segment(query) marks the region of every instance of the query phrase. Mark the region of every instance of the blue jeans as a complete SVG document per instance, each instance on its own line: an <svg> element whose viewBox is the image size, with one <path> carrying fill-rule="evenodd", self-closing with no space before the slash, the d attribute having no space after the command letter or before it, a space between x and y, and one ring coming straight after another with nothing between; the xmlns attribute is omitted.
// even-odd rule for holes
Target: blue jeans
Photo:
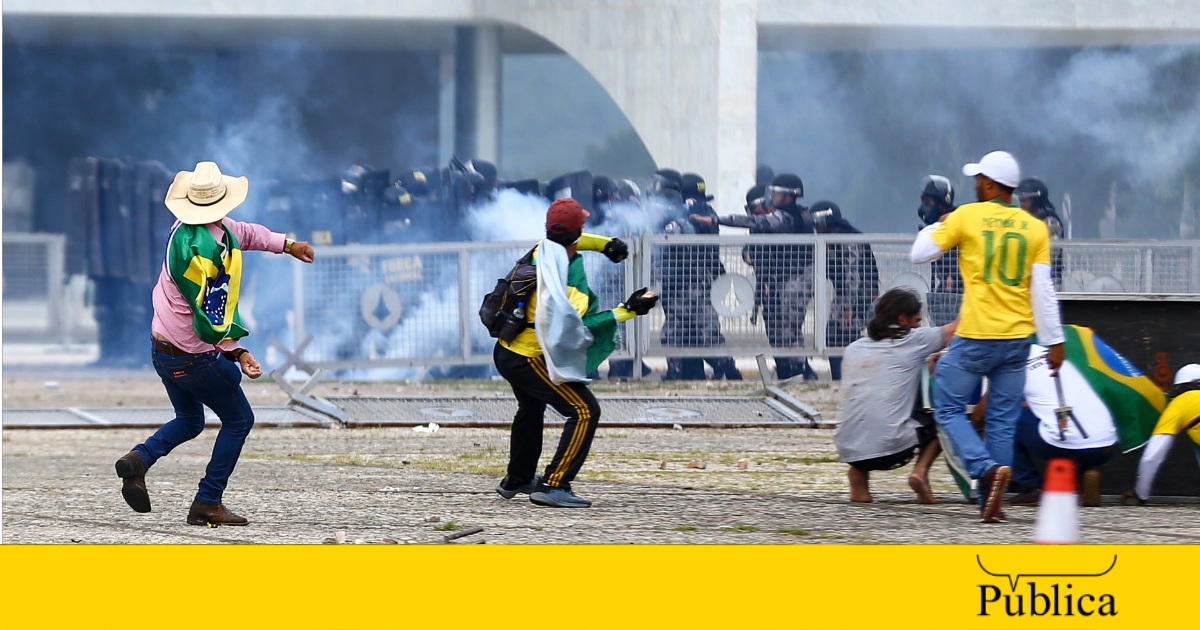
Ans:
<svg viewBox="0 0 1200 630"><path fill-rule="evenodd" d="M1029 490L1042 488L1043 479L1032 459L1036 457L1046 460L1057 458L1067 458L1074 461L1079 476L1088 469L1101 466L1109 461L1113 455L1115 446L1075 449L1062 448L1046 442L1038 431L1039 419L1028 409L1023 409L1018 422L1013 461L1013 480Z"/></svg>
<svg viewBox="0 0 1200 630"><path fill-rule="evenodd" d="M159 459L181 444L198 436L204 429L204 406L208 406L219 416L222 426L215 441L212 456L195 498L203 504L221 505L223 492L254 422L252 409L240 387L241 373L239 365L224 358L217 352L175 357L152 350L152 362L164 384L176 414L175 418L163 426L151 437L134 448L148 469Z"/></svg>
<svg viewBox="0 0 1200 630"><path fill-rule="evenodd" d="M946 354L938 361L936 373L937 382L935 419L949 438L973 479L982 478L993 465L1012 466L1014 436L1024 397L1025 373L1030 344L1029 339L997 340L969 339L955 336ZM966 407L985 375L988 379L985 428L987 440L986 445L971 424L966 412Z"/></svg>

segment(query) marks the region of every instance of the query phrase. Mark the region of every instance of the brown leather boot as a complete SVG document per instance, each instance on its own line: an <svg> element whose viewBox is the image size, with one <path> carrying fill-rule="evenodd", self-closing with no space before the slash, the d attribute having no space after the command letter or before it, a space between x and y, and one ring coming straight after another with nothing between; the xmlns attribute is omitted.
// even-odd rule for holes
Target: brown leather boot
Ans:
<svg viewBox="0 0 1200 630"><path fill-rule="evenodd" d="M146 469L143 460L134 450L116 460L115 467L116 473L123 480L122 492L123 498L134 511L141 513L151 513L151 505L145 482Z"/></svg>
<svg viewBox="0 0 1200 630"><path fill-rule="evenodd" d="M191 525L205 525L210 524L237 526L243 526L248 524L248 520L228 510L223 504L217 505L210 505L194 500L188 513L187 523Z"/></svg>

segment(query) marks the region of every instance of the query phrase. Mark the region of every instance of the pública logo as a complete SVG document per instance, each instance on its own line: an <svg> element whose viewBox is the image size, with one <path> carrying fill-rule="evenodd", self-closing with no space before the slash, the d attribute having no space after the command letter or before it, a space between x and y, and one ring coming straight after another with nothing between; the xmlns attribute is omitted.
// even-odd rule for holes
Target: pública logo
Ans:
<svg viewBox="0 0 1200 630"><path fill-rule="evenodd" d="M1118 612L1114 594L1103 592L1103 583L1093 579L1106 575L1115 567L1117 556L1113 557L1111 564L1106 570L1096 573L1021 574L997 573L988 570L977 554L977 561L983 572L990 576L1007 578L1003 587L992 584L979 584L979 616L1006 615L1010 617L1031 616L1116 616Z"/></svg>

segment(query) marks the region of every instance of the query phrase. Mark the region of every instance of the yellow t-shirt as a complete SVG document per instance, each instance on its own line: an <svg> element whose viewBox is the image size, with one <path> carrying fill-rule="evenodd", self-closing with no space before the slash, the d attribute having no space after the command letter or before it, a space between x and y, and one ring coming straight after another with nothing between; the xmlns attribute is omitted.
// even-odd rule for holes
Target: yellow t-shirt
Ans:
<svg viewBox="0 0 1200 630"><path fill-rule="evenodd" d="M1018 207L991 201L963 205L950 214L932 233L932 239L945 251L959 247L959 267L965 288L957 336L973 339L1018 339L1028 337L1037 330L1034 323L1029 291L1032 263L1050 264L1050 237L1045 223Z"/></svg>
<svg viewBox="0 0 1200 630"><path fill-rule="evenodd" d="M1153 434L1164 434L1177 435L1182 432L1200 416L1200 391L1192 390L1179 395L1171 401L1160 417L1153 430ZM1200 422L1186 431L1194 443L1200 445Z"/></svg>

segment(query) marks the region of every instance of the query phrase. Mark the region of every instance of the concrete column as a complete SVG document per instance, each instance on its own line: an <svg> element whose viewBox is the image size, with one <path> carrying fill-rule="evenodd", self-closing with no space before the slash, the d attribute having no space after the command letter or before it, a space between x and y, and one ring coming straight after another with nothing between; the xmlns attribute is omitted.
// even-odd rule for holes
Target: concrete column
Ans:
<svg viewBox="0 0 1200 630"><path fill-rule="evenodd" d="M496 162L499 156L500 95L502 56L500 46L500 26L486 24L476 27L474 46L475 118L475 146L471 158L478 158Z"/></svg>
<svg viewBox="0 0 1200 630"><path fill-rule="evenodd" d="M507 0L477 4L482 19L516 23L541 35L572 56L597 79L628 118L658 166L697 172L708 180L721 213L741 210L743 193L752 181L756 157L757 79L757 0L694 0L686 3L609 0L605 2L549 3L536 0Z"/></svg>
<svg viewBox="0 0 1200 630"><path fill-rule="evenodd" d="M455 150L456 132L456 100L455 79L456 67L454 53L441 54L440 64L438 139L439 139L438 156L438 165L442 166L448 163Z"/></svg>
<svg viewBox="0 0 1200 630"><path fill-rule="evenodd" d="M463 160L478 158L496 162L499 152L501 50L500 45L500 27L494 24L483 24L478 26L457 28L454 61L454 153Z"/></svg>
<svg viewBox="0 0 1200 630"><path fill-rule="evenodd" d="M715 88L717 103L717 170L712 188L716 197L715 205L722 214L734 213L742 208L745 192L754 185L754 175L757 159L757 81L758 77L757 0L720 0L718 22L718 74Z"/></svg>

